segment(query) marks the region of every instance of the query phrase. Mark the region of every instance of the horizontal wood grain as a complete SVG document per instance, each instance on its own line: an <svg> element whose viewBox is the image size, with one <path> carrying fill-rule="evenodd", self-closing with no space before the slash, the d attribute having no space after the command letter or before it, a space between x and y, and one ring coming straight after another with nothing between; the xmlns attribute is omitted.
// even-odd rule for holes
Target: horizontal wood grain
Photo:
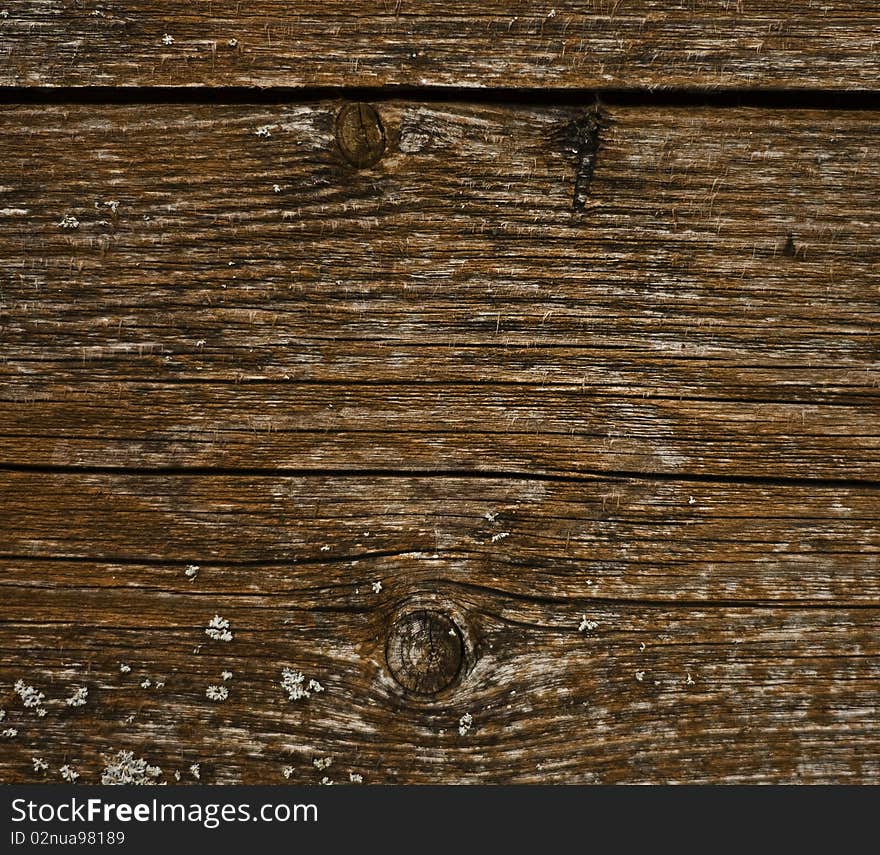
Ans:
<svg viewBox="0 0 880 855"><path fill-rule="evenodd" d="M863 781L877 779L877 728L880 514L876 491L720 485L688 497L678 484L633 480L538 483L524 479L54 475L16 473L0 481L1 703L19 734L1 746L0 778L33 780L32 755L50 762L50 780L65 761L96 781L109 755L126 748L162 767L165 781L197 761L207 782L281 782L287 765L294 783L345 782L353 771L367 782ZM395 617L406 604L428 605L454 618L465 639L468 661L459 682L430 699L405 692L390 676L383 646ZM279 685L283 666L294 666L326 691L290 703ZM46 717L38 718L17 701L11 687L18 678L46 693ZM226 644L205 638L204 628L215 613L229 620L235 638ZM204 692L230 670L229 700L214 704ZM84 708L66 708L64 698L82 684L90 689ZM312 760L330 756L333 765L319 772ZM463 735L458 730L464 715L474 719Z"/></svg>
<svg viewBox="0 0 880 855"><path fill-rule="evenodd" d="M547 108L394 102L376 104L388 142L383 159L361 171L345 163L332 138L339 102L285 106L124 106L14 107L0 118L0 237L2 241L0 463L26 465L323 469L382 468L566 473L607 471L705 476L877 480L880 469L878 216L876 198L880 156L876 114L738 109ZM588 118L599 128L598 153L587 165Z"/></svg>
<svg viewBox="0 0 880 855"><path fill-rule="evenodd" d="M665 0L562 0L545 4L476 0L453 4L437 2L325 2L321 4L259 0L250 3L116 0L96 6L71 2L36 3L29 0L6 0L0 23L0 86L139 86L148 85L325 86L594 87L633 88L877 88L880 15L874 0L838 0L794 6L786 0L669 2Z"/></svg>
<svg viewBox="0 0 880 855"><path fill-rule="evenodd" d="M161 781L192 781L191 763L206 782L378 783L877 782L880 752L880 484L878 114L868 111L437 103L378 99L368 139L349 121L344 154L333 138L342 101L282 104L12 105L0 115L0 703L0 781L57 780L65 762L93 784L114 752L127 749L161 767ZM408 690L394 677L386 646L405 661L407 615L433 612L463 640L433 695ZM286 666L321 686L292 701L280 683ZM44 718L23 705L16 681L45 692ZM204 633L214 614L231 622L228 643ZM84 706L65 703L79 687L89 689ZM210 701L207 687L221 685L230 697Z"/></svg>

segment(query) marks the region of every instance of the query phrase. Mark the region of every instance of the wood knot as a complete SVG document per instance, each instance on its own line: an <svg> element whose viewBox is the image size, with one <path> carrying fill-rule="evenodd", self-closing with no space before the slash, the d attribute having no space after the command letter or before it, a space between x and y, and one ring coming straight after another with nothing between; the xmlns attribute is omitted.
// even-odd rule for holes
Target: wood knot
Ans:
<svg viewBox="0 0 880 855"><path fill-rule="evenodd" d="M358 168L373 166L383 155L386 143L385 132L379 116L373 107L364 103L350 103L343 105L337 116L335 129L337 144L342 154L349 163Z"/></svg>
<svg viewBox="0 0 880 855"><path fill-rule="evenodd" d="M464 644L461 632L456 624L449 616L433 610L419 609L401 615L391 627L386 644L386 659L392 675L406 690L425 695L438 693L452 684L458 676L464 660Z"/></svg>

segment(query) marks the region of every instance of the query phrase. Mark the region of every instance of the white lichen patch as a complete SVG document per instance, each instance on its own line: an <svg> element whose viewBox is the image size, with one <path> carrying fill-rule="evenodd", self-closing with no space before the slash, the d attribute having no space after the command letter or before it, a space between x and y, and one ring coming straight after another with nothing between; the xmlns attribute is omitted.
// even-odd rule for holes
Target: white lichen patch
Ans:
<svg viewBox="0 0 880 855"><path fill-rule="evenodd" d="M510 536L510 532L506 531L502 531L492 535L491 540L492 543L495 543L506 538Z"/></svg>
<svg viewBox="0 0 880 855"><path fill-rule="evenodd" d="M32 760L33 768L34 772L40 772L47 771L49 767L48 763L44 759L40 757L33 757Z"/></svg>
<svg viewBox="0 0 880 855"><path fill-rule="evenodd" d="M361 774L357 773L349 773L349 778L350 782L355 784L359 784L363 783L363 778Z"/></svg>
<svg viewBox="0 0 880 855"><path fill-rule="evenodd" d="M695 683L689 671L688 673L687 671L686 676L684 682L685 685L694 685Z"/></svg>
<svg viewBox="0 0 880 855"><path fill-rule="evenodd" d="M59 770L62 779L69 783L74 783L80 776L78 772L73 767L68 764L64 764Z"/></svg>
<svg viewBox="0 0 880 855"><path fill-rule="evenodd" d="M162 44L166 46L170 46L174 44L174 37L167 33L163 35L161 40Z"/></svg>
<svg viewBox="0 0 880 855"><path fill-rule="evenodd" d="M230 629L230 622L216 614L215 614L205 630L206 635L211 639L225 642L231 642L234 636Z"/></svg>
<svg viewBox="0 0 880 855"><path fill-rule="evenodd" d="M119 669L120 673L126 674L131 672L131 666L125 663L119 663Z"/></svg>
<svg viewBox="0 0 880 855"><path fill-rule="evenodd" d="M0 709L0 722L1 722L5 719L6 715L6 710L4 709Z"/></svg>
<svg viewBox="0 0 880 855"><path fill-rule="evenodd" d="M45 698L44 693L39 691L33 686L26 685L23 680L19 679L14 685L14 691L20 698L24 706L28 708L34 709L37 715L42 718L46 715L46 710L42 705Z"/></svg>
<svg viewBox="0 0 880 855"><path fill-rule="evenodd" d="M463 736L467 735L471 728L473 723L473 718L470 713L466 713L460 717L458 729L460 735Z"/></svg>
<svg viewBox="0 0 880 855"><path fill-rule="evenodd" d="M84 706L86 704L88 696L88 687L78 687L73 691L72 695L67 698L65 702L67 706L76 708Z"/></svg>
<svg viewBox="0 0 880 855"><path fill-rule="evenodd" d="M294 767L290 766L285 766L282 770L282 775L284 778L289 780L294 773L295 772Z"/></svg>
<svg viewBox="0 0 880 855"><path fill-rule="evenodd" d="M0 734L3 738L8 739L13 739L18 736L19 731L15 728L5 728Z"/></svg>
<svg viewBox="0 0 880 855"><path fill-rule="evenodd" d="M231 680L233 676L233 672L225 670L221 673L221 677L224 682Z"/></svg>
<svg viewBox="0 0 880 855"><path fill-rule="evenodd" d="M115 756L109 759L101 775L101 783L105 785L144 785L155 784L162 771L160 767L148 764L143 758L135 758L132 751L120 750Z"/></svg>
<svg viewBox="0 0 880 855"><path fill-rule="evenodd" d="M152 682L149 678L145 678L140 684L141 688L147 689L151 688L152 684Z"/></svg>
<svg viewBox="0 0 880 855"><path fill-rule="evenodd" d="M229 696L229 691L225 686L219 685L209 685L206 690L206 697L210 700L216 702L222 702L227 700Z"/></svg>
<svg viewBox="0 0 880 855"><path fill-rule="evenodd" d="M80 223L76 217L72 215L66 215L59 221L58 225L65 230L75 230L80 227Z"/></svg>
<svg viewBox="0 0 880 855"><path fill-rule="evenodd" d="M303 673L286 667L282 671L281 687L287 692L289 701L297 701L305 698L309 698L314 693L324 692L324 688L317 680L311 679L306 684L306 679Z"/></svg>
<svg viewBox="0 0 880 855"><path fill-rule="evenodd" d="M316 769L323 771L330 767L332 764L332 758L328 756L323 758L313 758L313 764Z"/></svg>
<svg viewBox="0 0 880 855"><path fill-rule="evenodd" d="M187 578L191 580L195 579L200 569L198 565L191 564L186 567L184 572Z"/></svg>
<svg viewBox="0 0 880 855"><path fill-rule="evenodd" d="M377 580L371 584L371 588L373 593L377 594L381 592L383 587L381 581Z"/></svg>
<svg viewBox="0 0 880 855"><path fill-rule="evenodd" d="M196 780L200 780L200 763L196 763L189 766L189 771L192 777Z"/></svg>
<svg viewBox="0 0 880 855"><path fill-rule="evenodd" d="M599 624L595 620L588 619L586 615L582 615L581 620L578 627L578 632L586 632L591 631L597 628Z"/></svg>
<svg viewBox="0 0 880 855"><path fill-rule="evenodd" d="M265 125L256 129L255 134L259 137L266 138L271 137L272 125Z"/></svg>
<svg viewBox="0 0 880 855"><path fill-rule="evenodd" d="M640 682L644 681L645 675L646 672L642 670L639 670L635 672L635 679Z"/></svg>

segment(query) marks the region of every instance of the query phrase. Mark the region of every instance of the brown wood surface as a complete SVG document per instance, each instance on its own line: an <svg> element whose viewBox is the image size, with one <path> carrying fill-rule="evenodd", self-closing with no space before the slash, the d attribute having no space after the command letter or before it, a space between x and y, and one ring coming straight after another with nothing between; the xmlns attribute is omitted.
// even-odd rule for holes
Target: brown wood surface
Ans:
<svg viewBox="0 0 880 855"><path fill-rule="evenodd" d="M878 114L868 111L466 104L377 99L381 133L347 129L348 163L335 140L341 101L255 105L12 105L0 117L0 705L15 736L0 738L0 781L55 780L66 762L92 783L119 749L158 765L169 783L198 762L203 782L377 782L880 781L880 483ZM424 652L444 658L419 692L398 682ZM324 688L292 701L280 685L286 666ZM411 635L453 622L457 637L442 648ZM13 689L18 679L46 694L41 718ZM204 631L215 614L230 621L232 641L211 640ZM65 704L77 687L89 688L84 706ZM225 702L206 698L209 685L228 689Z"/></svg>
<svg viewBox="0 0 880 855"><path fill-rule="evenodd" d="M276 0L196 2L189 0L110 0L103 2L5 0L0 18L0 85L15 86L427 86L492 87L776 89L877 89L880 77L880 10L875 0L828 0L794 3L789 0L554 0L543 4L497 0L467 0L458 3L387 0L383 2Z"/></svg>

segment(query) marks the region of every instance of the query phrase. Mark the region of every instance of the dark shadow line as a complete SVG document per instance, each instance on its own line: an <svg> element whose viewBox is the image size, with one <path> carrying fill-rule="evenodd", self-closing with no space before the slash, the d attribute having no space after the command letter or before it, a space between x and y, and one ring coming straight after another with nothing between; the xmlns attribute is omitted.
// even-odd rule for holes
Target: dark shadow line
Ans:
<svg viewBox="0 0 880 855"><path fill-rule="evenodd" d="M388 101L401 99L432 103L454 102L477 104L493 104L529 107L556 106L589 106L599 101L610 106L655 107L693 107L784 109L813 109L836 111L880 110L880 89L806 89L772 88L715 90L696 88L609 88L589 89L558 87L493 87L388 85L377 87L275 87L211 86L191 87L156 86L138 87L96 86L51 87L0 86L0 103L55 105L125 104L260 105L316 102L330 100Z"/></svg>

